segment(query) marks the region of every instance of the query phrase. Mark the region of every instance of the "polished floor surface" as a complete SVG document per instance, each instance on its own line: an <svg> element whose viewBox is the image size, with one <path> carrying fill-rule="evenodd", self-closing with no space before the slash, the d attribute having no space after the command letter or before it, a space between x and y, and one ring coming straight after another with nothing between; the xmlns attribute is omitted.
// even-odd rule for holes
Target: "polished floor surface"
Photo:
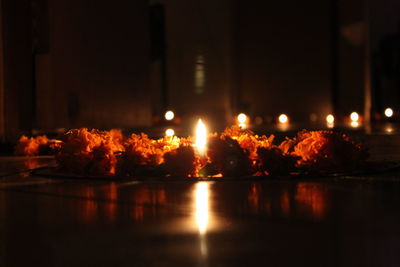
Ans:
<svg viewBox="0 0 400 267"><path fill-rule="evenodd" d="M400 171L395 170L382 173L360 176L323 177L308 179L278 179L204 182L170 181L139 182L135 181L114 182L41 177L30 174L31 169L54 164L54 159L46 157L32 158L2 157L0 163L0 266L400 266ZM363 138L370 148L372 160L385 160L400 161L400 136L371 136Z"/></svg>

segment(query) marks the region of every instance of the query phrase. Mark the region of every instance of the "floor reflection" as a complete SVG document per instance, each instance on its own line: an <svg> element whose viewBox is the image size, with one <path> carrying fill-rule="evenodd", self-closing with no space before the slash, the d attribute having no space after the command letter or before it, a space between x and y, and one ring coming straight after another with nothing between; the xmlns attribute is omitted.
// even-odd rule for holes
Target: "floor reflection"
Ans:
<svg viewBox="0 0 400 267"><path fill-rule="evenodd" d="M165 189L161 186L143 185L125 187L119 183L113 182L96 185L92 185L82 186L66 189L62 187L58 187L57 195L68 197L76 201L71 202L70 210L73 216L77 218L79 222L86 224L93 224L102 222L114 224L118 221L124 220L128 217L131 221L142 222L148 219L157 218L167 215L165 204L167 200Z"/></svg>
<svg viewBox="0 0 400 267"><path fill-rule="evenodd" d="M105 194L107 199L109 200L105 205L105 211L106 217L109 222L115 222L117 217L117 205L118 193L117 186L115 182L113 182L108 185L107 185Z"/></svg>
<svg viewBox="0 0 400 267"><path fill-rule="evenodd" d="M209 219L209 184L206 182L200 182L196 184L195 191L195 215L199 233L202 235L206 233Z"/></svg>
<svg viewBox="0 0 400 267"><path fill-rule="evenodd" d="M291 201L289 193L287 189L286 189L284 190L283 190L280 196L280 206L283 216L287 217L290 216L291 212Z"/></svg>
<svg viewBox="0 0 400 267"><path fill-rule="evenodd" d="M307 183L298 183L297 185L295 198L297 206L298 211L302 213L302 214L306 214L310 216L315 219L319 220L324 218L327 207L327 192L324 192L321 186L316 185Z"/></svg>
<svg viewBox="0 0 400 267"><path fill-rule="evenodd" d="M309 182L300 182L296 183L288 184L284 186L280 185L278 188L271 184L252 183L247 198L249 210L252 214L257 215L263 214L269 216L291 218L295 217L305 219L320 220L326 217L329 201L330 201L328 192L324 188L322 184Z"/></svg>
<svg viewBox="0 0 400 267"><path fill-rule="evenodd" d="M89 224L91 223L95 223L97 219L97 211L98 207L97 203L95 199L95 193L93 188L91 187L85 187L83 190L83 194L86 199L84 200L81 211L81 216L82 222Z"/></svg>
<svg viewBox="0 0 400 267"><path fill-rule="evenodd" d="M134 200L133 213L133 220L138 221L142 221L148 217L155 217L158 215L162 215L162 212L160 212L159 207L167 201L166 193L164 188L150 188L147 186L139 186L133 193Z"/></svg>
<svg viewBox="0 0 400 267"><path fill-rule="evenodd" d="M199 182L195 184L194 192L195 212L195 220L197 227L199 235L200 255L204 261L207 257L208 253L207 240L207 236L206 234L208 229L210 218L210 207L209 203L210 195L210 182Z"/></svg>

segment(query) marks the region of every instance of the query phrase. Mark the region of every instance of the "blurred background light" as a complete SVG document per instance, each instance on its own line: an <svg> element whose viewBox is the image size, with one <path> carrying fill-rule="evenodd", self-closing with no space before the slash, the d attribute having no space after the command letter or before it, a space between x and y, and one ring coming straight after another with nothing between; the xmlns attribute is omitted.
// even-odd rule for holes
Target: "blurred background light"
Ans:
<svg viewBox="0 0 400 267"><path fill-rule="evenodd" d="M393 111L391 108L386 108L384 112L385 116L389 118L392 117L394 112Z"/></svg>
<svg viewBox="0 0 400 267"><path fill-rule="evenodd" d="M166 112L165 115L165 119L169 121L174 119L175 115L173 111L170 110Z"/></svg>

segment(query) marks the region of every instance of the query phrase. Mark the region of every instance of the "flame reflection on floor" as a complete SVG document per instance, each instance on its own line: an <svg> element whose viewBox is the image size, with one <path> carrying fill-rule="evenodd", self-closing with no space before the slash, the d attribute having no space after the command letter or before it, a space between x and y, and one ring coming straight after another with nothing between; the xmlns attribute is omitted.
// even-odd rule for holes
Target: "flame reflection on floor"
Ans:
<svg viewBox="0 0 400 267"><path fill-rule="evenodd" d="M208 250L206 236L207 231L209 226L210 218L210 206L209 202L210 194L210 189L209 187L210 183L204 182L198 182L195 186L194 192L195 210L194 215L195 213L195 220L199 234L200 250L201 255L205 260L208 254Z"/></svg>
<svg viewBox="0 0 400 267"><path fill-rule="evenodd" d="M206 233L209 221L209 184L206 182L200 182L196 184L195 191L195 213L196 223L198 227L198 230L200 234L204 234Z"/></svg>

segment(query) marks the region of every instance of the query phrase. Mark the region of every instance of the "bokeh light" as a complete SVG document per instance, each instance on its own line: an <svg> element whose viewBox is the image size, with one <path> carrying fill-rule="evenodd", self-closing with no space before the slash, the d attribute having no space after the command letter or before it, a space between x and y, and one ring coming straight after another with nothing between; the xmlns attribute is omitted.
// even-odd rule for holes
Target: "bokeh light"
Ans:
<svg viewBox="0 0 400 267"><path fill-rule="evenodd" d="M165 115L165 119L169 121L173 119L174 119L175 115L173 111L170 110L166 112Z"/></svg>
<svg viewBox="0 0 400 267"><path fill-rule="evenodd" d="M166 130L165 133L166 136L174 136L175 135L175 131L174 130L169 128L169 129Z"/></svg>
<svg viewBox="0 0 400 267"><path fill-rule="evenodd" d="M331 114L330 114L326 116L326 122L329 124L333 124L335 120L334 116Z"/></svg>
<svg viewBox="0 0 400 267"><path fill-rule="evenodd" d="M356 122L359 120L359 116L357 112L352 112L350 115L350 117L351 121Z"/></svg>
<svg viewBox="0 0 400 267"><path fill-rule="evenodd" d="M280 123L284 124L288 123L288 119L289 120L287 115L285 114L281 114L278 119Z"/></svg>
<svg viewBox="0 0 400 267"><path fill-rule="evenodd" d="M239 113L241 114L238 114L237 119L240 124L245 124L247 122L248 118L249 117L245 114L243 113Z"/></svg>
<svg viewBox="0 0 400 267"><path fill-rule="evenodd" d="M385 116L389 118L393 116L394 113L392 109L390 108L386 108L384 112Z"/></svg>

